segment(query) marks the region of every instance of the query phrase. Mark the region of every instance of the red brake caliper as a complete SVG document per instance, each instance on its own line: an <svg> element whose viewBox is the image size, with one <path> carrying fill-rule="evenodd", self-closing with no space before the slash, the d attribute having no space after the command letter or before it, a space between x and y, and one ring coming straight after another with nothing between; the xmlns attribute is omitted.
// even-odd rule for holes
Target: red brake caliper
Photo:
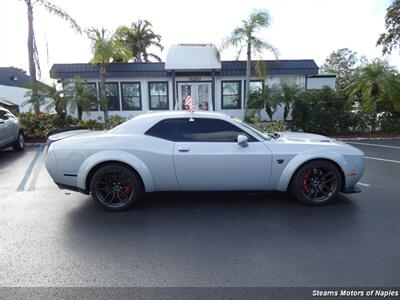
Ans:
<svg viewBox="0 0 400 300"><path fill-rule="evenodd" d="M310 175L310 172L308 171L306 171L303 176L303 180L302 185L303 192L308 192L308 189L307 182Z"/></svg>
<svg viewBox="0 0 400 300"><path fill-rule="evenodd" d="M126 196L129 196L132 190L132 188L130 184L126 186L123 190L123 191Z"/></svg>

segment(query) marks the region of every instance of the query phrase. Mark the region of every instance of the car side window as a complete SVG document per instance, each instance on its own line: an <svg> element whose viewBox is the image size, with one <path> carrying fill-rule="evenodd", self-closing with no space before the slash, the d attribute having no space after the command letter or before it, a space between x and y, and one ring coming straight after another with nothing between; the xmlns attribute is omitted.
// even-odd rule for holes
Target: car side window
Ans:
<svg viewBox="0 0 400 300"><path fill-rule="evenodd" d="M177 135L180 122L181 122L180 119L166 119L157 123L150 128L145 134L151 136L167 140L174 141L175 141Z"/></svg>
<svg viewBox="0 0 400 300"><path fill-rule="evenodd" d="M0 110L0 119L6 120L10 118L8 115L8 112L6 111Z"/></svg>
<svg viewBox="0 0 400 300"><path fill-rule="evenodd" d="M192 142L237 142L238 135L244 135L248 137L248 141L253 142L257 140L238 127L230 123L223 120L216 119L196 118L191 122L189 118L184 118L182 123L180 127L179 133L177 137L177 141Z"/></svg>

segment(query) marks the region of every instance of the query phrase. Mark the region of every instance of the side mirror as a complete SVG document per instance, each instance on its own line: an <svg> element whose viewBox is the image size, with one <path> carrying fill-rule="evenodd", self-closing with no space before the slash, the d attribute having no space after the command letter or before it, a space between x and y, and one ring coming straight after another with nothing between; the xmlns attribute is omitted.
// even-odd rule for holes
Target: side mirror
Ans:
<svg viewBox="0 0 400 300"><path fill-rule="evenodd" d="M237 143L242 147L247 147L248 145L248 137L244 135L238 135L237 139Z"/></svg>
<svg viewBox="0 0 400 300"><path fill-rule="evenodd" d="M3 124L5 121L4 120L0 118L0 124Z"/></svg>

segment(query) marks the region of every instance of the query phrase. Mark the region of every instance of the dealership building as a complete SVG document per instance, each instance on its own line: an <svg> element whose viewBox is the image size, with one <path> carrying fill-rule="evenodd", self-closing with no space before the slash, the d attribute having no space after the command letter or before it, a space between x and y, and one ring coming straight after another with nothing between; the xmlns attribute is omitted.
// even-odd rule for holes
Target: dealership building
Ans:
<svg viewBox="0 0 400 300"><path fill-rule="evenodd" d="M109 115L118 114L129 118L144 112L166 110L184 110L183 103L190 92L197 111L220 111L232 116L243 116L246 80L246 61L221 61L218 49L213 44L180 44L171 46L168 52L165 62L148 62L112 63L107 66L107 76L106 87ZM305 89L319 89L326 85L335 89L335 75L319 75L319 68L313 59L301 59L297 60L265 60L265 77L261 78L256 74L256 70L252 66L250 87L252 91L263 89L265 85L271 85L286 82L295 83ZM51 70L52 78L60 80L65 86L77 76L86 81L94 89L99 90L99 66L88 63L76 63L72 64L54 64ZM90 113L84 113L83 118L97 119L104 117L98 106L93 105ZM283 113L278 110L274 115L274 119L281 119Z"/></svg>

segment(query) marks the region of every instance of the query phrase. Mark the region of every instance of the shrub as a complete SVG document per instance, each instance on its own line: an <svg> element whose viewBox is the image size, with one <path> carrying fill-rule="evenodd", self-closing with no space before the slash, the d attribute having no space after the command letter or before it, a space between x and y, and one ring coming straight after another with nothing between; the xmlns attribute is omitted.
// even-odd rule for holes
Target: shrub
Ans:
<svg viewBox="0 0 400 300"><path fill-rule="evenodd" d="M21 127L25 135L29 139L44 139L49 132L57 129L61 129L70 127L75 125L75 120L70 116L66 117L65 119L61 119L58 115L54 114L44 114L42 113L37 115L33 113L21 113L17 114Z"/></svg>
<svg viewBox="0 0 400 300"><path fill-rule="evenodd" d="M282 120L278 120L280 121L274 121L268 122L266 127L265 130L267 132L280 132L285 131L285 122Z"/></svg>
<svg viewBox="0 0 400 300"><path fill-rule="evenodd" d="M109 128L113 128L121 124L126 121L126 118L118 115L112 115L114 116L109 116L108 121L108 126Z"/></svg>
<svg viewBox="0 0 400 300"><path fill-rule="evenodd" d="M290 128L296 130L302 130L308 132L323 134L331 134L348 132L351 127L357 127L355 120L348 109L348 103L346 95L341 92L336 92L328 87L326 87L321 90L308 90L303 92L293 104L292 111L292 120L290 123Z"/></svg>
<svg viewBox="0 0 400 300"><path fill-rule="evenodd" d="M400 134L400 114L399 112L395 113L389 113L387 112L380 115L379 120L381 131L387 133L395 133Z"/></svg>
<svg viewBox="0 0 400 300"><path fill-rule="evenodd" d="M87 128L91 130L104 130L105 128L104 123L102 123L98 121L93 119L88 119L90 120L80 120L77 122L77 126L83 128Z"/></svg>

